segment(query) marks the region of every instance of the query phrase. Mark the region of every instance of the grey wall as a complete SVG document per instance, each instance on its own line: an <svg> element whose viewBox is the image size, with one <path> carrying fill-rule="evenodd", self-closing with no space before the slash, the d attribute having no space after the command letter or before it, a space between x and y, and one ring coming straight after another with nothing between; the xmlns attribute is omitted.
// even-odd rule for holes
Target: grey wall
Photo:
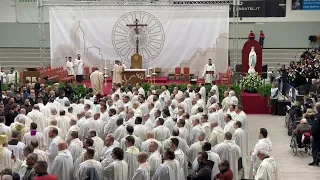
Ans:
<svg viewBox="0 0 320 180"><path fill-rule="evenodd" d="M256 37L259 36L259 31L263 30L266 36L265 44L265 48L305 48L315 46L310 44L308 40L309 35L313 35L320 34L320 22L266 22L264 23L240 23L237 29L237 33L239 37L247 37L250 30L254 30ZM39 41L39 30L37 24L30 24L8 23L0 23L0 47L38 47ZM45 34L46 42L45 40L46 48L50 46L49 24L45 24ZM233 27L230 22L230 38L233 37ZM239 47L241 47L246 40L239 40ZM229 47L232 48L232 39L229 42Z"/></svg>
<svg viewBox="0 0 320 180"><path fill-rule="evenodd" d="M310 35L315 35L320 34L320 22L267 22L263 23L242 23L238 25L237 31L238 37L247 37L250 31L250 30L254 31L257 40L262 29L266 37L264 47L267 48L306 48L315 46L319 47L319 44L311 44L308 39ZM230 23L230 33L229 37L233 37L233 27ZM241 47L246 40L239 40L239 47ZM232 39L229 42L229 47L232 48Z"/></svg>

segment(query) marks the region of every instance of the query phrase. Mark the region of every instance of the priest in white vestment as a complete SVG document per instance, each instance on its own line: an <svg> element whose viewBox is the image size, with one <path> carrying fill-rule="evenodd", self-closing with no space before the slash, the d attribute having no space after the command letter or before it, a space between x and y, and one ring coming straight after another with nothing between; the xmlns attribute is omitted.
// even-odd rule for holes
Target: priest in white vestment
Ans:
<svg viewBox="0 0 320 180"><path fill-rule="evenodd" d="M219 173L220 173L219 166L217 165L219 165L221 161L219 155L211 150L211 144L207 142L205 142L202 147L202 151L203 151L207 152L208 156L208 160L210 160L214 162L214 164L212 170L211 176L211 180L213 180L215 176ZM199 168L198 157L197 157L192 164L192 168L195 173Z"/></svg>
<svg viewBox="0 0 320 180"><path fill-rule="evenodd" d="M103 73L99 72L98 68L95 68L94 72L92 72L91 76L90 74L91 87L93 90L93 94L95 95L99 94L103 95L104 93L104 86L103 81L104 83L104 78Z"/></svg>
<svg viewBox="0 0 320 180"><path fill-rule="evenodd" d="M100 159L102 155L102 151L104 146L104 142L101 138L97 136L97 134L95 130L91 129L89 132L89 138L91 138L94 142L93 146L95 151L94 159L98 161L100 161Z"/></svg>
<svg viewBox="0 0 320 180"><path fill-rule="evenodd" d="M129 168L128 169L128 180L131 180L132 178L139 166L139 164L137 160L137 157L139 153L139 149L138 148L134 146L135 140L133 136L128 136L125 138L126 140L125 144L127 149L124 155L124 159L128 164Z"/></svg>
<svg viewBox="0 0 320 180"><path fill-rule="evenodd" d="M13 154L13 155L22 160L24 160L23 150L25 146L25 144L19 141L19 134L21 134L17 131L13 131L12 133L12 137L10 141L9 141L7 146L8 150L9 150L14 153Z"/></svg>
<svg viewBox="0 0 320 180"><path fill-rule="evenodd" d="M158 167L162 164L162 159L159 149L158 151L159 147L157 143L152 141L149 146L148 152L151 153L148 159L148 163L150 167L150 175L151 179L152 177L156 171Z"/></svg>
<svg viewBox="0 0 320 180"><path fill-rule="evenodd" d="M212 81L216 80L215 79L215 70L216 72L215 66L216 65L212 64L212 60L210 59L208 59L208 64L205 65L204 70L202 75L205 79L205 83L212 84Z"/></svg>
<svg viewBox="0 0 320 180"><path fill-rule="evenodd" d="M40 132L43 132L44 128L48 126L48 124L45 117L41 111L40 113L39 105L37 104L35 104L31 112L28 113L27 117L29 117L33 122L37 124L38 128L37 130Z"/></svg>
<svg viewBox="0 0 320 180"><path fill-rule="evenodd" d="M68 57L68 60L66 64L66 68L67 70L68 76L74 76L74 65L72 61L72 57Z"/></svg>
<svg viewBox="0 0 320 180"><path fill-rule="evenodd" d="M112 154L113 162L111 162L108 166L103 169L103 176L107 178L107 180L128 180L128 165L124 159L124 155L123 150L117 147L113 149ZM132 178L131 176L130 178Z"/></svg>
<svg viewBox="0 0 320 180"><path fill-rule="evenodd" d="M221 103L223 111L226 112L229 108L230 104L229 106L229 93L230 92L226 91L224 93L224 98Z"/></svg>
<svg viewBox="0 0 320 180"><path fill-rule="evenodd" d="M90 112L86 112L85 114L85 118L86 118L83 124L81 125L78 134L79 132L79 137L82 141L88 136L88 132L92 129L95 129L94 119L92 117L92 113Z"/></svg>
<svg viewBox="0 0 320 180"><path fill-rule="evenodd" d="M147 160L148 156L146 152L140 152L138 155L137 159L139 163L139 166L134 175L132 178L132 180L150 180L150 167L147 162Z"/></svg>
<svg viewBox="0 0 320 180"><path fill-rule="evenodd" d="M71 135L70 144L68 148L68 149L70 152L73 158L73 164L79 156L80 156L83 151L83 143L78 137L78 133L77 131L73 131L72 133L71 131Z"/></svg>
<svg viewBox="0 0 320 180"><path fill-rule="evenodd" d="M147 130L145 126L143 125L142 124L142 118L140 117L136 117L135 120L135 124L137 125L135 125L133 134L138 137L139 137L141 141L145 141L146 139Z"/></svg>
<svg viewBox="0 0 320 180"><path fill-rule="evenodd" d="M239 159L241 156L241 152L240 148L232 139L232 135L230 132L226 132L225 135L225 141L215 146L212 150L213 152L217 153L220 157L221 159L229 161L230 165L230 168L233 173L233 180L238 180L238 163Z"/></svg>
<svg viewBox="0 0 320 180"><path fill-rule="evenodd" d="M147 133L147 140L141 143L141 145L140 150L144 152L147 152L149 156L151 153L149 151L150 144L153 142L157 143L158 147L157 151L158 150L160 153L162 145L161 142L155 139L154 132L150 131L148 132Z"/></svg>
<svg viewBox="0 0 320 180"><path fill-rule="evenodd" d="M55 158L53 163L49 171L47 172L50 174L55 174L59 180L61 179L66 180L73 180L72 176L73 174L72 169L73 171L73 161L72 156L68 149L67 148L67 143L63 141L61 141L58 145L58 149L59 151L56 157Z"/></svg>
<svg viewBox="0 0 320 180"><path fill-rule="evenodd" d="M113 68L113 83L122 84L122 72L123 72L125 68L123 63L119 61L115 61L115 64Z"/></svg>
<svg viewBox="0 0 320 180"><path fill-rule="evenodd" d="M180 141L176 138L171 138L171 144L170 148L173 152L174 150L175 158L179 163L180 167L180 180L185 180L188 172L188 169L187 158L182 150L178 148L179 142Z"/></svg>
<svg viewBox="0 0 320 180"><path fill-rule="evenodd" d="M197 137L200 132L203 132L202 126L200 124L200 120L198 119L194 119L192 120L193 128L192 127L191 132L189 137L190 143L188 144L192 144L198 141Z"/></svg>
<svg viewBox="0 0 320 180"><path fill-rule="evenodd" d="M65 141L70 144L70 140L72 139L71 134L74 130L75 131L78 132L80 128L76 125L77 123L78 122L74 119L71 119L69 123L69 129L67 133L66 132L66 136Z"/></svg>
<svg viewBox="0 0 320 180"><path fill-rule="evenodd" d="M74 66L76 77L76 81L78 82L82 82L83 78L84 70L84 64L81 58L81 56L79 53L77 56L77 59L74 60Z"/></svg>
<svg viewBox="0 0 320 180"><path fill-rule="evenodd" d="M102 175L102 166L100 162L93 159L95 155L95 150L91 148L89 148L86 150L85 157L85 161L80 164L78 169L77 172L77 180L92 179L98 179L102 180L103 176Z"/></svg>
<svg viewBox="0 0 320 180"><path fill-rule="evenodd" d="M4 69L5 68L1 67L0 75L0 79L4 85L5 83L6 85L7 80L7 76L5 72L4 73Z"/></svg>
<svg viewBox="0 0 320 180"><path fill-rule="evenodd" d="M169 138L170 136L170 131L167 127L163 126L164 122L164 119L162 118L158 118L156 121L156 126L153 130L153 131L155 134L155 139L156 139L161 142L162 142Z"/></svg>
<svg viewBox="0 0 320 180"><path fill-rule="evenodd" d="M198 140L198 141L194 143L190 146L189 160L190 164L191 162L192 164L198 155L198 153L202 151L202 147L205 142L206 142L205 139L205 133L202 131L200 131L197 136Z"/></svg>
<svg viewBox="0 0 320 180"><path fill-rule="evenodd" d="M233 135L232 140L234 140L236 144L240 147L241 151L242 164L244 172L244 179L249 179L249 171L250 167L249 162L249 154L247 138L245 133L242 128L242 124L240 121L236 121L234 125L235 131Z"/></svg>
<svg viewBox="0 0 320 180"><path fill-rule="evenodd" d="M8 144L8 137L5 135L0 135L0 168L1 170L5 168L10 168L11 170L14 166L14 163L12 159L12 153L11 151L7 149L6 144Z"/></svg>
<svg viewBox="0 0 320 180"><path fill-rule="evenodd" d="M37 140L39 144L39 149L44 150L45 150L47 146L46 144L46 140L43 134L39 132L35 129L37 129L37 124L35 123L31 123L30 128L30 132L25 134L22 140L22 142L26 145L30 145L32 140Z"/></svg>
<svg viewBox="0 0 320 180"><path fill-rule="evenodd" d="M58 129L54 127L50 129L49 133L49 137L53 139L52 140L49 146L47 151L46 152L47 157L48 161L48 172L51 172L51 169L55 159L59 152L58 145L59 143L63 141L63 139L62 138L58 136Z"/></svg>
<svg viewBox="0 0 320 180"><path fill-rule="evenodd" d="M270 157L268 151L260 150L257 155L258 157L262 162L259 167L256 174L255 175L254 179L257 180L277 180L278 178L278 172L276 163L273 157Z"/></svg>
<svg viewBox="0 0 320 180"><path fill-rule="evenodd" d="M231 132L229 133L234 134L234 124L235 122L232 118L230 114L226 114L224 119L226 124L225 123L224 132Z"/></svg>
<svg viewBox="0 0 320 180"><path fill-rule="evenodd" d="M36 154L37 154L38 158L38 161L46 161L47 163L47 156L45 152L45 151L39 149L39 144L37 140L32 140L31 143L31 147L32 145L34 149L33 153Z"/></svg>
<svg viewBox="0 0 320 180"><path fill-rule="evenodd" d="M208 141L211 145L213 147L218 144L222 143L224 141L225 133L221 127L219 126L217 121L214 121L211 125L212 131L209 137L209 141Z"/></svg>
<svg viewBox="0 0 320 180"><path fill-rule="evenodd" d="M47 146L48 145L51 143L52 139L52 138L49 137L49 132L52 128L56 128L58 131L58 136L63 139L63 137L64 135L62 130L58 127L57 126L57 121L54 119L52 119L50 125L51 123L51 125L45 128L44 127L43 134L45 138Z"/></svg>
<svg viewBox="0 0 320 180"><path fill-rule="evenodd" d="M251 161L252 165L251 166L250 173L254 174L258 171L257 170L261 163L261 160L258 158L257 157L258 152L261 150L267 151L270 154L272 150L272 143L268 136L268 131L264 128L260 128L259 137L259 139L257 143L254 148L254 150L250 152L251 157Z"/></svg>
<svg viewBox="0 0 320 180"><path fill-rule="evenodd" d="M237 97L236 96L235 90L234 92L233 90L229 92L229 105L236 105L237 106L239 101Z"/></svg>
<svg viewBox="0 0 320 180"><path fill-rule="evenodd" d="M179 162L175 159L175 155L173 151L169 149L165 149L163 153L163 158L164 162L158 167L153 177L152 176L152 180L180 180L180 166Z"/></svg>

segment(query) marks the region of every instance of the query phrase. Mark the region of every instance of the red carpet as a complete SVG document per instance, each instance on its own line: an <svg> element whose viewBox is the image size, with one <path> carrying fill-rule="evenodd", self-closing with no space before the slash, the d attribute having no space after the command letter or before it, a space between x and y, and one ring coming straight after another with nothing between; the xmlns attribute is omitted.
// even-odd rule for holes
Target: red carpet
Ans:
<svg viewBox="0 0 320 180"><path fill-rule="evenodd" d="M268 103L268 99L266 96L265 98L261 97L258 93L252 93L242 92L240 96L241 98L242 103L244 112L246 112L246 114L270 114L269 111Z"/></svg>

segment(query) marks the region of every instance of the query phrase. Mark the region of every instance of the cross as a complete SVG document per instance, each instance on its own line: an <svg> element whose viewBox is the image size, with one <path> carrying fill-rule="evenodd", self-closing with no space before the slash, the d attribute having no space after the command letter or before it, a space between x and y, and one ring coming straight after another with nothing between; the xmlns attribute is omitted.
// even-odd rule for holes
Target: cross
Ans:
<svg viewBox="0 0 320 180"><path fill-rule="evenodd" d="M134 29L136 37L136 53L138 53L139 43L139 37L138 39L139 31L139 27L143 27L148 25L146 24L139 24L139 20L137 19L135 19L134 24L127 24L126 26L130 27L134 27Z"/></svg>

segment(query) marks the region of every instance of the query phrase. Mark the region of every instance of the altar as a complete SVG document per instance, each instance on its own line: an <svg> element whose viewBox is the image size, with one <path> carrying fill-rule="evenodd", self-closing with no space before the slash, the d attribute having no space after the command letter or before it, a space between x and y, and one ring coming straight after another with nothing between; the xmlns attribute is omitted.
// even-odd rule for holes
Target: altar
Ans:
<svg viewBox="0 0 320 180"><path fill-rule="evenodd" d="M146 78L146 69L124 69L124 71L122 73L122 84L132 84L130 85L137 83L144 83Z"/></svg>

